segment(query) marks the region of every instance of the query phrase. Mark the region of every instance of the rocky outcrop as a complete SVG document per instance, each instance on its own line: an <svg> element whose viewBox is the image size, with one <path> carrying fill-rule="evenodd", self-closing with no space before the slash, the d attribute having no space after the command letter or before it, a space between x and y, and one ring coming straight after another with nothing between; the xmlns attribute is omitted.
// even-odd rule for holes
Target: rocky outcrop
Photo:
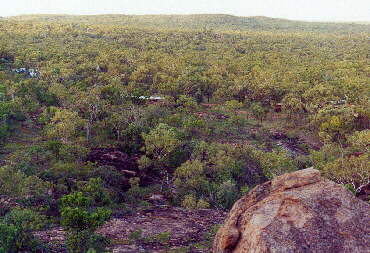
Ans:
<svg viewBox="0 0 370 253"><path fill-rule="evenodd" d="M363 185L360 187L359 188L356 193L356 197L357 197L362 200L365 201L370 201L370 183L366 183L368 184Z"/></svg>
<svg viewBox="0 0 370 253"><path fill-rule="evenodd" d="M117 149L113 148L94 148L88 156L88 161L95 162L100 165L106 165L115 167L118 170L125 172L129 176L135 176L138 168L137 161L139 156L129 156L128 154L124 153Z"/></svg>
<svg viewBox="0 0 370 253"><path fill-rule="evenodd" d="M370 205L358 199L340 185L321 177L320 172L311 168L278 177L255 188L236 203L230 212L223 226L219 229L213 244L213 253L260 253L264 252L285 253L338 253L343 252L360 253L370 252Z"/></svg>

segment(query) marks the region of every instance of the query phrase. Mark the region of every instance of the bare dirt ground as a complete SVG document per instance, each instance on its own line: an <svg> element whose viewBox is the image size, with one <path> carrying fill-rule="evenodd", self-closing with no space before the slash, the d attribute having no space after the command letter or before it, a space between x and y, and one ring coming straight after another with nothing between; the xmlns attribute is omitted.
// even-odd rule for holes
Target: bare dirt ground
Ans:
<svg viewBox="0 0 370 253"><path fill-rule="evenodd" d="M212 230L216 230L218 225L223 223L227 213L222 211L205 209L203 210L187 210L179 208L167 206L156 206L146 210L140 211L118 218L112 219L99 229L98 233L111 239L112 244L110 251L114 253L135 253L148 252L157 253L168 252L199 253L205 253L210 251L210 244L212 241ZM38 232L35 235L42 240L48 242L56 247L54 252L60 252L65 239L65 232L60 228L55 228L51 230Z"/></svg>

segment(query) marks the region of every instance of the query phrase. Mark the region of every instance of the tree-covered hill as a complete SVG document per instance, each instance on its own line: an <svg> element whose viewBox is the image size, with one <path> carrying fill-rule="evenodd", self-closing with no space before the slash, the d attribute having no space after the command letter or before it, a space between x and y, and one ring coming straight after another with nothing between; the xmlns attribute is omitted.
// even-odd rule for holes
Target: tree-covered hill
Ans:
<svg viewBox="0 0 370 253"><path fill-rule="evenodd" d="M110 242L99 234L99 227L112 216L111 223L128 230L124 237L113 238L108 249L138 245L149 253L153 245L159 250L174 249L172 243L177 237L168 230L153 230L149 235L146 222L141 222L146 231L121 221L144 211L156 220L167 220L145 211L157 210L164 205L173 206L167 209L173 218L173 207L191 209L229 209L237 199L259 184L285 173L313 166L326 177L361 195L370 180L370 84L369 25L300 22L260 17L243 18L225 15L151 16L130 16L118 15L84 16L36 15L0 19L0 252L53 252L104 252ZM181 252L200 252L191 250L200 246L207 250L213 229L204 234L190 232L198 237L185 241ZM42 244L32 235L65 230L66 239L59 248L47 238ZM194 211L180 212L194 220Z"/></svg>
<svg viewBox="0 0 370 253"><path fill-rule="evenodd" d="M314 22L294 21L283 19L279 19L260 16L254 17L242 17L230 15L214 14L199 14L197 15L94 15L84 16L62 15L25 15L8 18L9 20L43 22L57 22L99 24L109 24L153 28L182 29L202 29L243 31L250 30L280 31L311 32L326 32L347 33L370 32L370 24L342 23L332 23Z"/></svg>

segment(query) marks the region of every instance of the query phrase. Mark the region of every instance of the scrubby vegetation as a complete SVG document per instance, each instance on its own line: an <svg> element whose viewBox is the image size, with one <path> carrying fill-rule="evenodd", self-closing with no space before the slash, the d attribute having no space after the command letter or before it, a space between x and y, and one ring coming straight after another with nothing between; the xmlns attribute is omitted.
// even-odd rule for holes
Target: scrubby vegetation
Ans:
<svg viewBox="0 0 370 253"><path fill-rule="evenodd" d="M193 209L212 208L229 209L238 198L256 185L282 174L311 166L319 169L329 178L354 190L369 182L370 106L369 25L308 23L264 18L240 18L223 15L199 16L23 16L0 20L0 198L0 252L47 252L48 248L32 235L32 231L61 226L68 232L66 246L70 252L104 252L110 241L95 232L108 218L151 206L150 195L162 195L167 204ZM166 242L168 235L164 233L154 240Z"/></svg>

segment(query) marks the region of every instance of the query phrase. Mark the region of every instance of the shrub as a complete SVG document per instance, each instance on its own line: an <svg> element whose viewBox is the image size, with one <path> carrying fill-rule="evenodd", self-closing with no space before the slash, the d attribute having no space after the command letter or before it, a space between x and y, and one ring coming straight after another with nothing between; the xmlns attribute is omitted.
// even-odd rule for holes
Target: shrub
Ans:
<svg viewBox="0 0 370 253"><path fill-rule="evenodd" d="M67 237L66 244L69 250L69 252L73 253L77 253L96 252L96 253L105 252L105 248L109 245L109 240L101 235L94 234L93 235L91 230L85 230L81 231L75 232L70 232Z"/></svg>
<svg viewBox="0 0 370 253"><path fill-rule="evenodd" d="M218 204L227 208L230 209L235 202L240 196L239 192L235 183L230 180L228 180L219 185L218 190L216 194Z"/></svg>
<svg viewBox="0 0 370 253"><path fill-rule="evenodd" d="M8 225L0 223L0 253L10 253L15 252L17 251L16 240L16 239L18 232L17 228L13 225Z"/></svg>
<svg viewBox="0 0 370 253"><path fill-rule="evenodd" d="M142 233L143 231L139 229L139 230L132 231L128 236L129 241L130 240L133 241L141 240L142 238Z"/></svg>
<svg viewBox="0 0 370 253"><path fill-rule="evenodd" d="M129 181L131 186L130 188L124 195L125 202L131 205L136 206L144 205L144 206L148 203L144 201L144 200L147 195L150 194L151 190L152 189L148 188L140 187L139 182L140 184L140 178L134 177L136 178L131 178Z"/></svg>
<svg viewBox="0 0 370 253"><path fill-rule="evenodd" d="M20 147L8 157L13 168L24 173L28 176L35 175L39 170L48 166L52 156L51 152L47 151L43 146L39 145L35 145L28 147L23 147L25 146Z"/></svg>
<svg viewBox="0 0 370 253"><path fill-rule="evenodd" d="M193 116L188 116L183 119L183 127L186 132L188 136L193 137L199 135L208 135L210 130L209 130L205 121L201 119L199 119Z"/></svg>
<svg viewBox="0 0 370 253"><path fill-rule="evenodd" d="M197 101L194 98L186 96L187 95L181 95L177 101L176 100L177 107L178 107L180 111L187 112L196 110L198 107Z"/></svg>
<svg viewBox="0 0 370 253"><path fill-rule="evenodd" d="M33 237L32 231L44 228L46 224L45 217L34 212L30 210L14 209L4 217L3 223L0 223L0 253L6 253L29 252L42 252L43 247L41 243Z"/></svg>
<svg viewBox="0 0 370 253"><path fill-rule="evenodd" d="M200 142L195 148L193 154L194 160L188 160L176 169L174 174L176 190L176 200L185 207L190 209L199 208L207 208L211 206L222 208L230 208L243 192L250 186L261 183L267 179L262 172L263 168L269 169L273 167L273 172L277 173L279 169L284 168L291 169L286 164L292 163L292 160L288 157L279 161L277 153L272 158L270 153L262 152L257 150L251 146L241 146L235 147L230 145L226 145L213 143Z"/></svg>
<svg viewBox="0 0 370 253"><path fill-rule="evenodd" d="M97 203L95 198L96 196L91 191L94 187L89 184L94 181L94 180L85 185L85 193L77 192L63 196L60 201L61 215L61 224L67 231L67 245L70 252L75 253L84 253L91 249L101 253L109 242L104 238L94 233L97 228L104 224L105 221L108 220L111 214L111 210L100 207L97 208L93 205Z"/></svg>
<svg viewBox="0 0 370 253"><path fill-rule="evenodd" d="M27 176L23 173L15 170L9 167L0 167L0 195L4 195L14 197L23 197L31 195L35 196L40 195L46 194L50 185L39 178L35 176Z"/></svg>
<svg viewBox="0 0 370 253"><path fill-rule="evenodd" d="M175 174L175 185L177 188L178 194L178 198L182 199L186 194L187 196L184 200L186 204L185 205L183 201L183 206L190 208L194 208L197 204L191 204L193 196L195 198L194 202L197 202L196 198L201 196L207 193L207 190L209 186L208 180L205 174L204 165L198 160L193 161L188 161L186 162L176 169Z"/></svg>
<svg viewBox="0 0 370 253"><path fill-rule="evenodd" d="M260 103L253 103L250 107L250 109L255 117L255 118L260 120L262 122L266 117L269 110L261 105Z"/></svg>
<svg viewBox="0 0 370 253"><path fill-rule="evenodd" d="M64 195L60 200L62 208L62 209L66 207L75 207L86 208L86 209L91 206L92 202L92 199L89 197L83 196L85 195L81 192L77 192L66 195Z"/></svg>
<svg viewBox="0 0 370 253"><path fill-rule="evenodd" d="M197 209L205 209L210 208L210 204L205 200L203 199L199 199L197 203Z"/></svg>
<svg viewBox="0 0 370 253"><path fill-rule="evenodd" d="M101 178L102 179L105 186L105 187L109 189L111 196L114 200L114 201L119 202L123 200L123 196L125 191L129 190L129 181L125 176L125 175L113 167L107 166L103 166L97 167L93 166L90 170L89 175L91 177L97 178Z"/></svg>
<svg viewBox="0 0 370 253"><path fill-rule="evenodd" d="M197 205L197 201L195 197L192 195L186 195L181 203L181 206L187 209L196 209Z"/></svg>
<svg viewBox="0 0 370 253"><path fill-rule="evenodd" d="M103 206L110 205L112 202L108 192L103 186L103 180L100 178L90 178L88 182L83 184L79 187L79 190L90 197L93 201L92 205L95 206Z"/></svg>
<svg viewBox="0 0 370 253"><path fill-rule="evenodd" d="M344 158L339 158L332 162L327 163L322 169L324 175L330 179L342 184L352 184L355 188L365 184L369 182L370 175L369 164L370 159L369 154L364 154L357 157L353 156Z"/></svg>
<svg viewBox="0 0 370 253"><path fill-rule="evenodd" d="M4 224L10 224L14 225L19 228L22 228L22 230L27 231L38 230L45 229L47 225L47 220L46 216L37 213L33 211L28 209L23 209L17 208L12 210L10 211L12 212L7 213L3 220Z"/></svg>
<svg viewBox="0 0 370 253"><path fill-rule="evenodd" d="M271 152L265 153L267 152L259 152L259 157L262 167L264 174L267 178L271 179L277 176L294 171L297 167L295 164L294 160L283 150L277 149L279 150L274 150Z"/></svg>

